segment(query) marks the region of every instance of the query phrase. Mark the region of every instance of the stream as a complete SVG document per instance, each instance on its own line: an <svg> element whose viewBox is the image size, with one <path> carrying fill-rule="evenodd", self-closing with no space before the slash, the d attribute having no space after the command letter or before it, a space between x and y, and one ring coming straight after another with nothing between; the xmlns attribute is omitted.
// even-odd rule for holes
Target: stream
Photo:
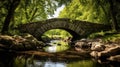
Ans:
<svg viewBox="0 0 120 67"><path fill-rule="evenodd" d="M70 44L69 46L68 42L64 42L61 40L52 40L48 43L46 44L51 45L46 47L43 49L47 52L52 53L57 52L61 52L66 50L70 48Z"/></svg>
<svg viewBox="0 0 120 67"><path fill-rule="evenodd" d="M22 55L15 55L14 53L10 53L4 52L2 53L0 53L0 67L119 67L119 64L117 63L111 63L109 64L105 62L106 63L99 63L95 60L91 59L93 58L85 59L69 60L69 59L66 61L61 61L57 60L57 57L56 60L52 60L52 59L48 57L44 58L41 57L40 59L40 57L38 58L33 55L32 56ZM46 43L46 44L50 45L43 48L45 52L53 53L58 52L64 52L64 51L69 49L70 47L68 43L66 42L65 42L58 40L53 40L48 43Z"/></svg>

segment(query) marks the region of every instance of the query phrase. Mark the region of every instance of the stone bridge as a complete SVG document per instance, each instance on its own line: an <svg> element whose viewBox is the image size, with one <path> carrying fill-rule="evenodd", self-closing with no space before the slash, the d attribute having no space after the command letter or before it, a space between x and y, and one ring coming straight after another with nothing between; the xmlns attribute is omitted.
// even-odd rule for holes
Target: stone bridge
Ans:
<svg viewBox="0 0 120 67"><path fill-rule="evenodd" d="M64 18L53 18L55 19L50 19L42 21L29 23L25 24L19 26L18 29L21 31L19 32L25 33L29 33L38 39L41 40L41 35L42 37L43 33L51 29L63 29L70 33L73 37L73 40L77 40L75 39L80 38L86 37L90 34L94 32L98 32L102 30L104 31L110 29L110 26L105 25L101 24L92 23L84 21L77 20L73 20Z"/></svg>

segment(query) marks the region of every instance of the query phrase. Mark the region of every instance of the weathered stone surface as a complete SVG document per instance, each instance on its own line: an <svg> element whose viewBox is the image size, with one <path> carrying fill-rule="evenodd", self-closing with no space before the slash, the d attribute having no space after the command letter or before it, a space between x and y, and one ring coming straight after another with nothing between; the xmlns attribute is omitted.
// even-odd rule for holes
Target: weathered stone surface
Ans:
<svg viewBox="0 0 120 67"><path fill-rule="evenodd" d="M101 51L105 50L105 46L103 42L100 40L95 39L97 40L84 39L82 39L80 40L75 43L75 47L77 47L77 51L79 49L89 49L93 51Z"/></svg>
<svg viewBox="0 0 120 67"><path fill-rule="evenodd" d="M76 43L75 42L75 47L78 47L82 49L90 47L87 42L80 41Z"/></svg>
<svg viewBox="0 0 120 67"><path fill-rule="evenodd" d="M15 40L10 36L6 35L2 36L4 35L0 35L0 43L5 45L8 46L12 45L14 43L11 41Z"/></svg>
<svg viewBox="0 0 120 67"><path fill-rule="evenodd" d="M115 55L120 55L120 45L113 43L115 44L111 43L113 44L104 43L101 39L96 39L90 40L86 39L82 39L80 40L75 43L75 50L79 52L85 52L90 51L90 55L94 58L99 60L100 59L106 59L106 61L108 57L110 61L111 59L111 61L114 60L114 62L116 58L119 59L115 61L119 61L120 57L118 56L116 56ZM86 48L84 50L84 47L88 47ZM116 57L112 57L114 56L115 56Z"/></svg>
<svg viewBox="0 0 120 67"><path fill-rule="evenodd" d="M103 43L99 42L92 42L91 50L96 51L101 51L105 50L105 45Z"/></svg>
<svg viewBox="0 0 120 67"><path fill-rule="evenodd" d="M11 50L26 50L37 49L42 48L45 44L43 42L39 41L31 35L29 34L24 35L26 36L20 36L16 35L12 36L4 35L0 35L0 47L1 49L5 49L6 51L6 49Z"/></svg>
<svg viewBox="0 0 120 67"><path fill-rule="evenodd" d="M89 40L85 39L80 39L82 40L78 40L75 44L75 48L76 47L83 49L87 48L87 49L91 47L91 42Z"/></svg>
<svg viewBox="0 0 120 67"><path fill-rule="evenodd" d="M65 18L53 18L55 19L50 19L43 21L36 22L32 23L24 24L20 26L19 25L19 30L23 33L24 32L32 34L32 35L38 39L40 39L43 33L51 29L63 29L67 31L72 35L73 35L73 40L75 40L80 37L82 38L85 37L94 32L97 32L103 30L107 30L111 28L112 27L103 24L99 24L87 22L86 21L74 20L69 19Z"/></svg>
<svg viewBox="0 0 120 67"><path fill-rule="evenodd" d="M120 46L114 46L116 47L112 47L107 50L106 50L100 52L96 51L92 51L90 54L91 56L99 58L108 58L108 57L120 54Z"/></svg>
<svg viewBox="0 0 120 67"><path fill-rule="evenodd" d="M115 61L120 62L120 55L116 55L114 56L110 56L112 57L108 58L108 60L113 61Z"/></svg>
<svg viewBox="0 0 120 67"><path fill-rule="evenodd" d="M90 54L92 57L97 58L98 58L98 51L92 51Z"/></svg>

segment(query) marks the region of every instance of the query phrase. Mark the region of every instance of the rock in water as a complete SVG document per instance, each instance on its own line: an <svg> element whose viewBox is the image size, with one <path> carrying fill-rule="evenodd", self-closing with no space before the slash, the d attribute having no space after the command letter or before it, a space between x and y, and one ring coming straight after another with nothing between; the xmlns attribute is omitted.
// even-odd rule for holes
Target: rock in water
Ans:
<svg viewBox="0 0 120 67"><path fill-rule="evenodd" d="M105 45L103 43L97 42L92 42L91 50L96 51L101 51L105 50Z"/></svg>
<svg viewBox="0 0 120 67"><path fill-rule="evenodd" d="M91 56L101 58L107 58L111 56L118 55L120 54L120 46L116 46L111 48L110 48L107 50L102 51L100 52L96 51L92 51L90 54Z"/></svg>
<svg viewBox="0 0 120 67"><path fill-rule="evenodd" d="M90 54L92 57L97 58L98 58L98 51L92 51Z"/></svg>
<svg viewBox="0 0 120 67"><path fill-rule="evenodd" d="M120 55L116 55L114 56L110 56L112 57L108 58L108 60L113 61L115 61L120 62Z"/></svg>
<svg viewBox="0 0 120 67"><path fill-rule="evenodd" d="M77 47L83 49L87 49L91 47L91 42L90 42L86 39L82 39L80 40L75 43L75 47Z"/></svg>

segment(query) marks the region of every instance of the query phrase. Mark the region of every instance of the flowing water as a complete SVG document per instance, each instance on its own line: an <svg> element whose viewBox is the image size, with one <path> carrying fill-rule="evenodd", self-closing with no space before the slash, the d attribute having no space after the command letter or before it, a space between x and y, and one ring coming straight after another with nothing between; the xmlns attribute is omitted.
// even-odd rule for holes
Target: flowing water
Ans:
<svg viewBox="0 0 120 67"><path fill-rule="evenodd" d="M49 45L51 45L44 48L46 52L54 53L55 52L61 52L66 50L69 49L70 46L69 46L68 42L65 42L61 40L51 40L50 43L46 43Z"/></svg>
<svg viewBox="0 0 120 67"><path fill-rule="evenodd" d="M32 56L22 55L16 55L13 53L2 52L1 54L0 52L0 67L119 67L119 64L117 63L113 64L115 63L106 63L108 62L103 63L99 63L95 60L90 59L92 58L86 59L84 59L80 60L82 59L73 60L69 60L69 59L65 61L60 61L56 59L57 60L52 60L52 59L48 57L44 58L36 58L33 54ZM58 52L62 52L70 48L69 44L66 42L61 41L57 40L52 40L51 42L47 43L49 46L47 46L43 49L47 52L53 53Z"/></svg>

